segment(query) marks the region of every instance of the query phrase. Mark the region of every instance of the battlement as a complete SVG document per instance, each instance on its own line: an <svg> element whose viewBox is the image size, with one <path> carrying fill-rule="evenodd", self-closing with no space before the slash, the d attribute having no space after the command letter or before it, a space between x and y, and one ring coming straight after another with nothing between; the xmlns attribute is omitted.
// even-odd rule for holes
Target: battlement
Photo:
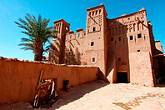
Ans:
<svg viewBox="0 0 165 110"><path fill-rule="evenodd" d="M119 24L117 23L120 23L124 25L134 23L132 22L136 22L143 21L141 22L147 21L146 18L146 10L143 8L137 12L130 14L126 15L124 14L119 17L112 19L108 19L108 26L114 25L112 26L117 25Z"/></svg>
<svg viewBox="0 0 165 110"><path fill-rule="evenodd" d="M86 35L86 31L85 31L82 29L77 29L75 34L74 31L70 31L67 33L66 34L66 41L74 40L77 39L77 40L80 39L84 39Z"/></svg>
<svg viewBox="0 0 165 110"><path fill-rule="evenodd" d="M93 16L98 14L98 15L102 13L101 9L102 11L102 8L105 15L106 17L107 15L107 11L106 13L105 6L103 4L99 4L101 5L95 7L89 8L87 9L88 15Z"/></svg>

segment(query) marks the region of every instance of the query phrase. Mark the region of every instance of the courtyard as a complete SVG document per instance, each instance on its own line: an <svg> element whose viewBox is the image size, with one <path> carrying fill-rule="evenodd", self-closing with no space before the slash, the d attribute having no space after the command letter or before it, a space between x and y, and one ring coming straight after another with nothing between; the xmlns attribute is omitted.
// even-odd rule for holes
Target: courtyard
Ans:
<svg viewBox="0 0 165 110"><path fill-rule="evenodd" d="M38 108L33 108L30 104L26 103L19 103L1 107L0 109L5 110L11 109L14 110L21 110L19 109L26 110L164 110L165 108L165 88L160 86L158 87L147 87L136 85L132 85L128 83L126 83L110 84L101 80L97 80L92 82L80 85L80 86L70 88L68 91L63 91L59 93L59 95L55 101L51 101L47 104L43 105Z"/></svg>

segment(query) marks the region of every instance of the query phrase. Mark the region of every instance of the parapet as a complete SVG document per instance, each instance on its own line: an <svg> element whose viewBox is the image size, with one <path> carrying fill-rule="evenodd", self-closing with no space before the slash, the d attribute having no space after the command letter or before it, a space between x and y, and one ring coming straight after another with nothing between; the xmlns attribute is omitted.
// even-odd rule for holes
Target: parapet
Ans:
<svg viewBox="0 0 165 110"><path fill-rule="evenodd" d="M147 9L143 8L138 11L145 11Z"/></svg>
<svg viewBox="0 0 165 110"><path fill-rule="evenodd" d="M78 32L83 31L85 30L81 28L80 30L79 28L75 31Z"/></svg>

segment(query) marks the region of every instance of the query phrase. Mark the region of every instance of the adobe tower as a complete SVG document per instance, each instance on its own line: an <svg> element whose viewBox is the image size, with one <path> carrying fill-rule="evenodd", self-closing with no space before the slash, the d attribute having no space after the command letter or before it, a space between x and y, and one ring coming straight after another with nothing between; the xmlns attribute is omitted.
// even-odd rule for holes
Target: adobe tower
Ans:
<svg viewBox="0 0 165 110"><path fill-rule="evenodd" d="M99 66L99 67L101 71L104 75L106 74L107 56L107 14L105 10L105 8L103 4L100 5L100 6L92 8L88 8L87 11L86 31L85 44L85 60L87 65Z"/></svg>

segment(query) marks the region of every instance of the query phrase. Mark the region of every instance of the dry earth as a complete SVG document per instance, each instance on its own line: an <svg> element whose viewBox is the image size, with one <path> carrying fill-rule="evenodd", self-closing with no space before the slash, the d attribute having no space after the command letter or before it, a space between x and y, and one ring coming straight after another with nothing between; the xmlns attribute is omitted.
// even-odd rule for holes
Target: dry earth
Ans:
<svg viewBox="0 0 165 110"><path fill-rule="evenodd" d="M37 109L33 109L28 103L21 103L13 104L9 106L5 106L1 108L0 109L5 110L43 110L47 109L52 110L99 110L165 110L165 87L145 87L136 85L126 84L109 84L103 81L97 80L99 81L95 81L81 85L77 87L73 87L71 88L66 92L62 92L55 103L53 102L52 102Z"/></svg>

